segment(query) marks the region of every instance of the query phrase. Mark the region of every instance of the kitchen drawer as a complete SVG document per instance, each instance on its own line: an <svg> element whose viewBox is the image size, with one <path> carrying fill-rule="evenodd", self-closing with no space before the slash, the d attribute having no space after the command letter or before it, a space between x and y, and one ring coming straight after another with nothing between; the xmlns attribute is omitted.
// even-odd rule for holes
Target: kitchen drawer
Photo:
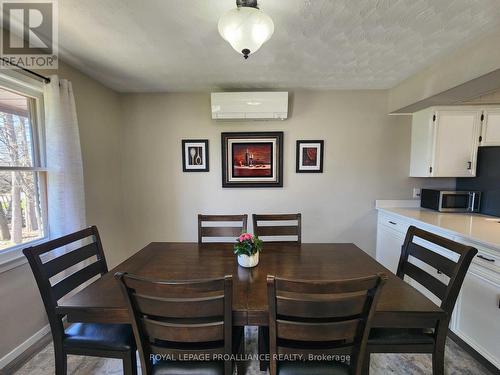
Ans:
<svg viewBox="0 0 500 375"><path fill-rule="evenodd" d="M473 264L478 265L496 273L500 276L500 252L462 239L457 237L455 240L466 245L475 247L478 251L478 253L473 260Z"/></svg>
<svg viewBox="0 0 500 375"><path fill-rule="evenodd" d="M406 233L410 225L410 223L401 219L398 217L386 215L380 215L379 220L379 224L381 224L391 228L392 229L402 234L406 235Z"/></svg>

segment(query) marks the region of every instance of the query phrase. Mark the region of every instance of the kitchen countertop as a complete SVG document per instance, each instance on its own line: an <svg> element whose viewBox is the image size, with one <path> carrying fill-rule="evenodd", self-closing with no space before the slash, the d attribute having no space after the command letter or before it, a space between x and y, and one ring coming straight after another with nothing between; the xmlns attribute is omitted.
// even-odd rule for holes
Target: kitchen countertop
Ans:
<svg viewBox="0 0 500 375"><path fill-rule="evenodd" d="M397 215L407 218L419 221L425 224L430 225L464 238L469 239L486 246L495 248L500 251L500 218L478 214L460 213L444 213L418 207L402 208L404 207L379 207L379 211Z"/></svg>

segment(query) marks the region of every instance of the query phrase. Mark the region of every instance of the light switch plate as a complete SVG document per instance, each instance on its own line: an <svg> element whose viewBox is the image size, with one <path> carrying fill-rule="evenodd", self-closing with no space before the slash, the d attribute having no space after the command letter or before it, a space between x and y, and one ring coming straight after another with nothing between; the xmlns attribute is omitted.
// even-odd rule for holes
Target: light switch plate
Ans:
<svg viewBox="0 0 500 375"><path fill-rule="evenodd" d="M421 198L421 189L419 188L413 188L413 199L417 199Z"/></svg>

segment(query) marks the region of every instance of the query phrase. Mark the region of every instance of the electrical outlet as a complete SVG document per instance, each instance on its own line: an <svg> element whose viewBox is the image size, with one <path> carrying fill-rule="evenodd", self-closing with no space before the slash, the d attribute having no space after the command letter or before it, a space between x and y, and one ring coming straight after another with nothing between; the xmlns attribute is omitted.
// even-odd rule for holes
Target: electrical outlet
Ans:
<svg viewBox="0 0 500 375"><path fill-rule="evenodd" d="M421 196L421 189L419 188L413 188L413 199L419 199Z"/></svg>

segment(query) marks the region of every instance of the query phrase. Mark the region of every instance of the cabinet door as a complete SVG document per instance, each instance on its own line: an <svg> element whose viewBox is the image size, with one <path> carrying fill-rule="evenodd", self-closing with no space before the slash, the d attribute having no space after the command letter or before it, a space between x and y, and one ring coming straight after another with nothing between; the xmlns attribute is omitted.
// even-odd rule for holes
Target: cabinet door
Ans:
<svg viewBox="0 0 500 375"><path fill-rule="evenodd" d="M482 126L482 139L481 146L500 146L500 109L493 110L484 110L484 118Z"/></svg>
<svg viewBox="0 0 500 375"><path fill-rule="evenodd" d="M404 242L404 235L397 232L391 228L384 225L378 225L376 257L377 261L394 273L396 273L401 253L401 248Z"/></svg>
<svg viewBox="0 0 500 375"><path fill-rule="evenodd" d="M476 162L478 147L480 128L480 111L474 110L454 110L446 111L436 111L433 168L432 177L474 177L476 173Z"/></svg>
<svg viewBox="0 0 500 375"><path fill-rule="evenodd" d="M500 280L494 280L481 274L475 267L471 267L464 281L461 292L456 319L456 326L454 329L459 336L486 358L498 367L500 367L500 347L499 343L500 337Z"/></svg>

